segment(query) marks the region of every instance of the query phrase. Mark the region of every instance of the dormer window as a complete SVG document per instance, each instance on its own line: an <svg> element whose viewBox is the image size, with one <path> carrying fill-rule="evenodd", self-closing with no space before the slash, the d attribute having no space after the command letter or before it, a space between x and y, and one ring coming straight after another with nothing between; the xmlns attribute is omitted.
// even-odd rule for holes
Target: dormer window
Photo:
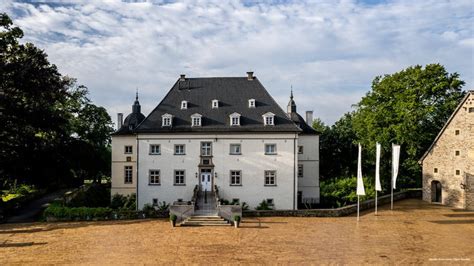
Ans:
<svg viewBox="0 0 474 266"><path fill-rule="evenodd" d="M255 100L256 99L250 99L248 100L249 108L255 108L256 107Z"/></svg>
<svg viewBox="0 0 474 266"><path fill-rule="evenodd" d="M192 126L194 127L203 125L202 124L202 115L201 115L197 113L196 113L192 115L191 114L191 118Z"/></svg>
<svg viewBox="0 0 474 266"><path fill-rule="evenodd" d="M274 116L276 115L270 112L268 112L261 116L263 117L264 125L274 125Z"/></svg>
<svg viewBox="0 0 474 266"><path fill-rule="evenodd" d="M216 108L220 107L219 106L219 101L216 99L212 100L212 101L211 105L213 109Z"/></svg>
<svg viewBox="0 0 474 266"><path fill-rule="evenodd" d="M240 116L242 116L238 113L233 113L229 116L230 118L230 126L240 126Z"/></svg>
<svg viewBox="0 0 474 266"><path fill-rule="evenodd" d="M162 115L162 127L171 127L172 125L172 117L174 117L170 114L166 114Z"/></svg>
<svg viewBox="0 0 474 266"><path fill-rule="evenodd" d="M187 109L188 105L188 102L184 100L181 102L181 108L182 110Z"/></svg>

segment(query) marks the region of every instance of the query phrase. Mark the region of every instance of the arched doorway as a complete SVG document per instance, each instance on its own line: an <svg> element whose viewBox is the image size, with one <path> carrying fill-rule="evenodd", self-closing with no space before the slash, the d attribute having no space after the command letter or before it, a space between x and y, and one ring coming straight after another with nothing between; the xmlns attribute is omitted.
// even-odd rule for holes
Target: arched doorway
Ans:
<svg viewBox="0 0 474 266"><path fill-rule="evenodd" d="M437 203L441 203L442 195L442 190L441 183L438 181L432 181L431 186L431 201Z"/></svg>

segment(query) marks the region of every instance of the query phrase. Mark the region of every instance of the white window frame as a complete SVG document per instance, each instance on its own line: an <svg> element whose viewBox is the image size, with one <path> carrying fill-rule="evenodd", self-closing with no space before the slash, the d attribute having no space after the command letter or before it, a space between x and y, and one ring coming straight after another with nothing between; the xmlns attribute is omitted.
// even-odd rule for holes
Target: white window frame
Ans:
<svg viewBox="0 0 474 266"><path fill-rule="evenodd" d="M267 205L271 207L274 207L274 199L270 198L268 198L267 200L266 198Z"/></svg>
<svg viewBox="0 0 474 266"><path fill-rule="evenodd" d="M183 169L176 169L178 170L174 170L174 185L177 186L182 186L186 185L186 171ZM182 172L182 174L180 173L177 172ZM179 179L179 180L177 179L178 177Z"/></svg>
<svg viewBox="0 0 474 266"><path fill-rule="evenodd" d="M181 110L184 110L188 108L188 102L184 100L181 102Z"/></svg>
<svg viewBox="0 0 474 266"><path fill-rule="evenodd" d="M205 141L207 142L201 142L201 146L200 153L201 156L212 156L212 142L211 142ZM208 145L210 146L207 146Z"/></svg>
<svg viewBox="0 0 474 266"><path fill-rule="evenodd" d="M197 113L196 113L192 115L191 116L191 123L193 127L198 127L202 125L202 115Z"/></svg>
<svg viewBox="0 0 474 266"><path fill-rule="evenodd" d="M150 144L149 149L149 155L160 155L161 153L161 145L159 144Z"/></svg>
<svg viewBox="0 0 474 266"><path fill-rule="evenodd" d="M125 145L124 148L124 154L133 154L133 146L131 145Z"/></svg>
<svg viewBox="0 0 474 266"><path fill-rule="evenodd" d="M216 109L219 108L219 101L216 99L215 99L211 101L211 105L212 109Z"/></svg>
<svg viewBox="0 0 474 266"><path fill-rule="evenodd" d="M124 184L133 184L133 166L124 166Z"/></svg>
<svg viewBox="0 0 474 266"><path fill-rule="evenodd" d="M271 126L275 125L275 114L271 113L272 112L268 112L262 115L264 124L266 126Z"/></svg>
<svg viewBox="0 0 474 266"><path fill-rule="evenodd" d="M166 114L162 115L162 127L171 127L172 125L172 120L173 116L170 114Z"/></svg>
<svg viewBox="0 0 474 266"><path fill-rule="evenodd" d="M241 145L240 143L231 143L229 147L230 147L230 150L229 154L232 155L240 155L242 154L242 150ZM234 151L236 150L232 148L234 147L238 147L238 152Z"/></svg>
<svg viewBox="0 0 474 266"><path fill-rule="evenodd" d="M230 170L229 176L230 178L229 183L230 181L230 186L241 186L242 184L242 171L240 170Z"/></svg>
<svg viewBox="0 0 474 266"><path fill-rule="evenodd" d="M277 185L277 181L276 179L277 177L276 170L265 170L264 173L264 186L275 186Z"/></svg>
<svg viewBox="0 0 474 266"><path fill-rule="evenodd" d="M248 102L249 103L248 106L250 108L255 108L256 106L256 104L255 99L249 99Z"/></svg>
<svg viewBox="0 0 474 266"><path fill-rule="evenodd" d="M175 144L174 147L174 155L185 155L186 153L186 149L185 144ZM181 147L182 145L182 149L179 149L179 152L177 152L177 147Z"/></svg>
<svg viewBox="0 0 474 266"><path fill-rule="evenodd" d="M269 144L265 144L265 155L276 155L277 153L277 144L271 143L267 143ZM269 151L268 147L272 147L270 146L274 146L274 147L273 151Z"/></svg>
<svg viewBox="0 0 474 266"><path fill-rule="evenodd" d="M149 172L149 185L161 185L161 173L159 169L150 169Z"/></svg>
<svg viewBox="0 0 474 266"><path fill-rule="evenodd" d="M303 164L298 164L298 169L297 174L298 178L303 178L304 176L304 168Z"/></svg>
<svg viewBox="0 0 474 266"><path fill-rule="evenodd" d="M229 115L230 121L230 126L240 126L240 119L241 115L238 113L235 112Z"/></svg>

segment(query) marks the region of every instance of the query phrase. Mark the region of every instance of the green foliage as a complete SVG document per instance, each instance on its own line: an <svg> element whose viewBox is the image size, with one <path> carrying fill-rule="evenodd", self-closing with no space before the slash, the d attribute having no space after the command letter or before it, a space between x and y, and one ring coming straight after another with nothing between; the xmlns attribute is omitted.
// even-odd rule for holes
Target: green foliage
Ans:
<svg viewBox="0 0 474 266"><path fill-rule="evenodd" d="M240 222L241 220L241 216L239 215L234 215L233 219L234 219L235 222Z"/></svg>
<svg viewBox="0 0 474 266"><path fill-rule="evenodd" d="M177 220L177 216L175 214L171 214L170 217L170 221L176 221Z"/></svg>
<svg viewBox="0 0 474 266"><path fill-rule="evenodd" d="M136 208L136 195L137 194L133 193L127 196L127 200L124 206L122 207L125 209L131 210L135 210Z"/></svg>
<svg viewBox="0 0 474 266"><path fill-rule="evenodd" d="M241 206L242 208L242 210L249 210L249 205L245 202L243 202Z"/></svg>
<svg viewBox="0 0 474 266"><path fill-rule="evenodd" d="M123 208L125 205L127 201L127 197L121 194L116 193L116 194L113 195L111 201L110 206L112 209L116 209Z"/></svg>
<svg viewBox="0 0 474 266"><path fill-rule="evenodd" d="M100 207L96 208L80 207L75 207L71 208L54 205L50 205L44 212L44 217L53 217L60 220L96 220L111 219L113 209Z"/></svg>
<svg viewBox="0 0 474 266"><path fill-rule="evenodd" d="M110 192L105 186L97 184L92 184L88 189L79 191L77 195L71 199L71 201L67 203L67 207L106 207L110 205Z"/></svg>
<svg viewBox="0 0 474 266"><path fill-rule="evenodd" d="M430 145L458 104L464 93L460 90L464 84L457 73L449 74L441 64L429 64L424 67L417 65L390 75L376 77L372 84L372 90L366 94L359 103L352 120L353 128L356 133L357 139L363 145L365 160L369 161L363 164L372 171L375 160L375 142L381 143L383 150L383 155L381 168L383 173L390 173L391 143L401 144L400 169L399 182L401 188L421 186L421 168L417 162Z"/></svg>
<svg viewBox="0 0 474 266"><path fill-rule="evenodd" d="M256 208L256 210L271 210L273 209L269 206L267 201L265 200L263 200Z"/></svg>
<svg viewBox="0 0 474 266"><path fill-rule="evenodd" d="M76 85L75 79L60 75L56 66L49 62L45 53L30 43L20 44L18 40L24 36L20 28L14 27L10 18L5 13L0 13L0 109L2 109L0 135L0 162L2 162L2 170L0 174L0 181L17 179L23 182L49 188L82 184L85 178L99 179L105 175L110 175L110 139L109 135L112 131L111 120L104 108L93 105L87 97L87 88Z"/></svg>
<svg viewBox="0 0 474 266"><path fill-rule="evenodd" d="M146 216L151 217L149 216L153 216L153 215L156 211L154 207L150 204L148 203L144 205L142 209L142 212L146 214Z"/></svg>
<svg viewBox="0 0 474 266"><path fill-rule="evenodd" d="M167 204L166 201L162 201L164 202L159 203L158 207L158 211L162 211L160 212L167 211L169 208L170 204Z"/></svg>
<svg viewBox="0 0 474 266"><path fill-rule="evenodd" d="M321 204L325 207L340 207L351 204L357 202L357 196L356 192L357 184L357 177L350 177L348 178L339 178L331 180L322 181L320 186L321 190ZM363 177L366 196L361 196L360 199L362 201L376 197L375 196L375 187L373 183L370 179Z"/></svg>

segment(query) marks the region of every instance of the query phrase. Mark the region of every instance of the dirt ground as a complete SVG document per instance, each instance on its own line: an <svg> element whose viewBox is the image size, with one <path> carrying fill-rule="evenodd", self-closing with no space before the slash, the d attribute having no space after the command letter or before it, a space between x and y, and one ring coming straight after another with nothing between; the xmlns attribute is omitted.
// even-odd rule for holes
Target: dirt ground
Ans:
<svg viewBox="0 0 474 266"><path fill-rule="evenodd" d="M456 210L446 207L431 205L418 200L405 200L395 203L395 211L388 210L389 206L383 206L376 217L372 211L362 213L361 219L358 223L355 217L329 218L295 218L277 217L244 219L241 228L225 227L182 227L172 228L167 220L153 220L98 222L7 224L0 225L0 265L21 264L133 264L184 263L212 264L233 263L250 264L272 263L337 264L433 264L474 264L474 212Z"/></svg>

